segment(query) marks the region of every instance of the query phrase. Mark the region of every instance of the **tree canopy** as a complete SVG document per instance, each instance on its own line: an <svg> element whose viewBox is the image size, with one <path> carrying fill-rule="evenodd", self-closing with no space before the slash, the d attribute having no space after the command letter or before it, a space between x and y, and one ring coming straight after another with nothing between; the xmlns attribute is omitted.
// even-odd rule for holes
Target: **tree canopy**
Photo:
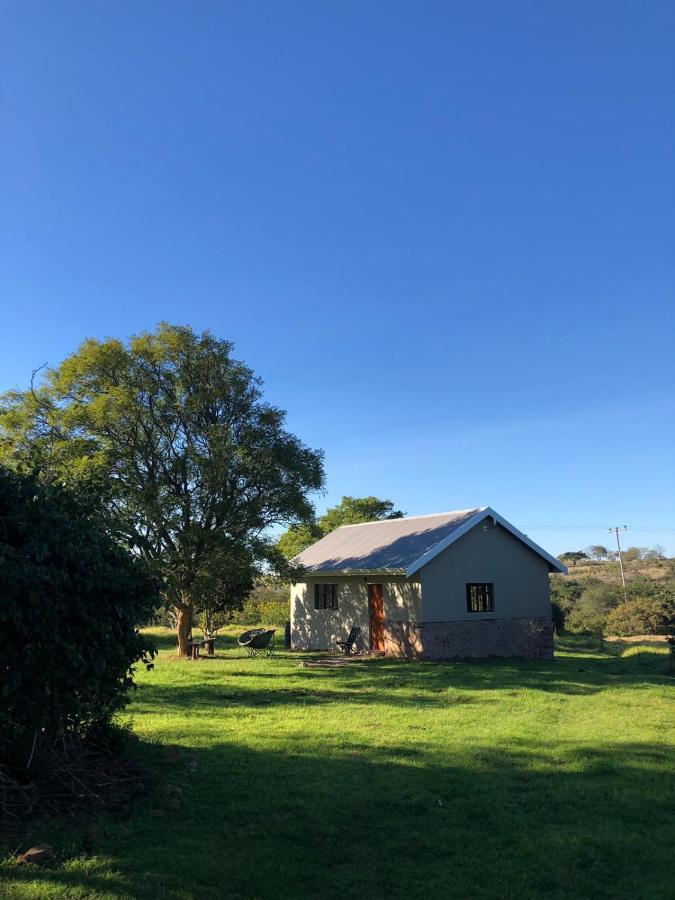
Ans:
<svg viewBox="0 0 675 900"><path fill-rule="evenodd" d="M588 559L588 554L583 551L567 551L559 556L559 559L564 562L570 562L574 567L579 562L583 560Z"/></svg>
<svg viewBox="0 0 675 900"><path fill-rule="evenodd" d="M597 545L590 545L586 552L591 558L597 561L601 561L608 558L609 550L603 545L595 544Z"/></svg>
<svg viewBox="0 0 675 900"><path fill-rule="evenodd" d="M39 471L43 478L71 483L102 498L111 517L129 547L152 563L162 578L165 597L177 613L180 652L186 652L192 615L200 591L216 594L224 604L233 588L239 598L242 583L254 568L284 559L266 531L272 525L293 525L312 518L313 508L308 495L324 487L323 452L311 449L285 429L285 412L263 400L261 382L247 365L232 358L232 345L205 332L197 335L190 327L161 323L157 330L133 337L128 341L90 339L57 367L47 370L43 383L27 391L6 393L0 406L0 459L13 467Z"/></svg>
<svg viewBox="0 0 675 900"><path fill-rule="evenodd" d="M328 509L325 514L314 521L291 527L279 539L278 546L284 557L290 559L321 538L341 526L386 519L402 518L404 514L401 510L395 509L394 504L391 500L385 500L372 496L357 498L349 496L343 496L339 504Z"/></svg>

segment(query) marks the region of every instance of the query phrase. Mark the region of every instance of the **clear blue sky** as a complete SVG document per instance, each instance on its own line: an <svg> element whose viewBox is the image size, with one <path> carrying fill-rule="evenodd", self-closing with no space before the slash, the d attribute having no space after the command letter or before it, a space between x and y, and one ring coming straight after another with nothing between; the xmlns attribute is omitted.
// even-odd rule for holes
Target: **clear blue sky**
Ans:
<svg viewBox="0 0 675 900"><path fill-rule="evenodd" d="M319 511L345 494L389 496L410 515L489 503L553 552L608 540L606 527L627 523L629 544L664 544L675 554L675 253L675 165L675 5L671 2L320 2L19 2L3 3L0 26L0 304L0 389L25 385L33 367L62 359L86 336L126 336L165 320L207 329L236 343L236 351L265 379L268 397L288 410L289 426L311 445L325 449L328 494L318 500ZM638 533L645 526L672 532Z"/></svg>

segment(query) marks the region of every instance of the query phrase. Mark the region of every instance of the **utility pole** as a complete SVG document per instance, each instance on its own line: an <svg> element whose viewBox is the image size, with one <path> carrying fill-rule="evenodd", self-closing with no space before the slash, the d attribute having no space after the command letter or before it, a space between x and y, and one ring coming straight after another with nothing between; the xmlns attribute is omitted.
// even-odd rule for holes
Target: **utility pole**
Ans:
<svg viewBox="0 0 675 900"><path fill-rule="evenodd" d="M620 531L627 531L627 526L623 525L608 529L610 533L614 532L616 537L622 582L623 587L624 601L627 602L627 598L625 576L622 558L619 535Z"/></svg>

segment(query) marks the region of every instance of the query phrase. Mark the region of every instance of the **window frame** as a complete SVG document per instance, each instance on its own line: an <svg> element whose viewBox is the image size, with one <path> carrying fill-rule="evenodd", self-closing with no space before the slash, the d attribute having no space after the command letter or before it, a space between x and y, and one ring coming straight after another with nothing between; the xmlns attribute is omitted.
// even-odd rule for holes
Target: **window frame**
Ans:
<svg viewBox="0 0 675 900"><path fill-rule="evenodd" d="M325 610L338 610L338 583L315 583L314 588L314 608L316 611ZM330 603L327 598L327 594L330 594ZM329 592L327 589L331 589Z"/></svg>
<svg viewBox="0 0 675 900"><path fill-rule="evenodd" d="M488 582L466 582L466 608L468 613L473 614L494 613L494 583ZM472 588L487 589L485 593L488 604L486 608L474 608L472 602L474 598L472 595ZM478 593L474 596L477 601L481 599Z"/></svg>

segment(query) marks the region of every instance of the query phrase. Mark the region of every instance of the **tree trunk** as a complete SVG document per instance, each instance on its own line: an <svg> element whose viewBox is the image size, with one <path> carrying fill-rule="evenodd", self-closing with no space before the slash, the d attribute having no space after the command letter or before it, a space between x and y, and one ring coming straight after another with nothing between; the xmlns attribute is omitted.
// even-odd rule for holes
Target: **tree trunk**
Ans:
<svg viewBox="0 0 675 900"><path fill-rule="evenodd" d="M184 657L189 657L190 653L189 644L192 634L192 606L188 605L174 606L175 612L177 637L178 641L178 655Z"/></svg>

